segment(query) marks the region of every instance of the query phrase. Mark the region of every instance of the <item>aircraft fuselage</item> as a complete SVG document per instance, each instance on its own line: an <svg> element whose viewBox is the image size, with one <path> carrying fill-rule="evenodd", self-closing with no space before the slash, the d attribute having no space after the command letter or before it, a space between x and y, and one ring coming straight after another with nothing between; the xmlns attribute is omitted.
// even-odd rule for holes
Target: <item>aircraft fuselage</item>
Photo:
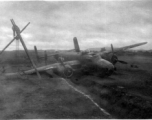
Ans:
<svg viewBox="0 0 152 120"><path fill-rule="evenodd" d="M88 70L95 71L95 72L97 71L101 71L102 74L106 74L104 73L111 74L113 72L114 68L113 64L104 59L101 58L100 55L94 55L94 56L87 54L83 53L79 52L81 53L73 52L62 52L58 55L61 56L63 58L63 62L66 61L76 60L80 62L80 67Z"/></svg>

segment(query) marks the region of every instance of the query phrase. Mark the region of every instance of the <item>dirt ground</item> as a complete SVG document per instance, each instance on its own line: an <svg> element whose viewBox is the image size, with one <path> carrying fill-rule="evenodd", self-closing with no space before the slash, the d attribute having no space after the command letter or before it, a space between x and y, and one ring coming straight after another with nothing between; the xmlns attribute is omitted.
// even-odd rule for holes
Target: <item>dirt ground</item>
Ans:
<svg viewBox="0 0 152 120"><path fill-rule="evenodd" d="M116 65L117 69L117 70L114 74L109 77L105 78L100 78L93 76L84 76L80 78L81 80L79 86L84 86L87 90L87 94L90 94L100 106L106 110L115 118L123 118L127 119L138 118L152 118L152 66L152 57L142 56L130 56L125 55L127 56L119 56L119 59L127 61L130 64L126 65L123 65L119 63ZM131 64L135 64L138 65L138 68L130 68ZM78 86L74 84L73 84L76 88Z"/></svg>
<svg viewBox="0 0 152 120"><path fill-rule="evenodd" d="M74 118L83 118L85 119L90 118L94 119L109 118L109 116L104 115L91 101L79 93L75 91L69 86L68 86L66 82L59 78L55 78L51 79L44 76L42 80L37 79L37 76L35 77L28 76L28 78L9 78L1 77L0 86L0 115L1 119L45 119Z"/></svg>
<svg viewBox="0 0 152 120"><path fill-rule="evenodd" d="M127 61L130 64L126 65L123 65L119 63L116 66L117 70L112 76L104 78L100 78L95 76L87 75L79 77L80 83L78 84L73 83L71 79L67 79L67 82L61 78L50 78L44 74L42 80L39 80L36 75L30 76L15 76L10 78L6 77L1 74L0 81L0 115L1 119L49 119L54 118L58 119L60 118L65 119L70 118L89 119L126 118L152 118L152 60L152 56L130 55L123 56L119 56L119 59ZM6 72L9 72L17 70L17 67L11 67L14 65L14 61L11 59L6 62L4 58L1 66L8 66ZM28 63L25 65L21 62L20 66L23 66L23 70L30 67ZM131 64L137 64L139 68L130 68ZM74 86L75 90L70 85Z"/></svg>

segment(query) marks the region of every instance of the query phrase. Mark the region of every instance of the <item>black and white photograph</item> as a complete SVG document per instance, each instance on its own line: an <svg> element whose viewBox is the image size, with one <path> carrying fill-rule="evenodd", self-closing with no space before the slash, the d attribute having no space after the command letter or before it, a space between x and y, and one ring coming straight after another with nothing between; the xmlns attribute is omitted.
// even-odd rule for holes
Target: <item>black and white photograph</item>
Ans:
<svg viewBox="0 0 152 120"><path fill-rule="evenodd" d="M0 119L152 119L152 0L115 0L83 1L62 1L0 1Z"/></svg>

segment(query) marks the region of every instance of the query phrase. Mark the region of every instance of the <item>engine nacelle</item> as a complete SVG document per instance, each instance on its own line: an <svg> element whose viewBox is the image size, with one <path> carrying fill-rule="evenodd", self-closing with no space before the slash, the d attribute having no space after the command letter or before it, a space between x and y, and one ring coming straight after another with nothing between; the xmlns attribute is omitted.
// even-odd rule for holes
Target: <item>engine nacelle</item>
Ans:
<svg viewBox="0 0 152 120"><path fill-rule="evenodd" d="M65 68L63 65L59 65L55 70L53 70L54 73L58 75L60 75L67 78L71 77L73 74L73 70L71 66L69 65L65 65Z"/></svg>
<svg viewBox="0 0 152 120"><path fill-rule="evenodd" d="M112 54L111 61L114 65L117 63L118 59L118 57L114 54L113 56Z"/></svg>

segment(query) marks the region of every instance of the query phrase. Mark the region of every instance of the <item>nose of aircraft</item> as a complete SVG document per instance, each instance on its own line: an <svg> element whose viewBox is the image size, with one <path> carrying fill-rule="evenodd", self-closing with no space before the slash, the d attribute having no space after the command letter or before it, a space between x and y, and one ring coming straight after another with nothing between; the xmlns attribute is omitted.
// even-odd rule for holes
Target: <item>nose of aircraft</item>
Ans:
<svg viewBox="0 0 152 120"><path fill-rule="evenodd" d="M100 66L100 68L105 70L105 74L109 76L110 75L114 72L114 65L108 61L103 59L100 59L98 62L98 66Z"/></svg>
<svg viewBox="0 0 152 120"><path fill-rule="evenodd" d="M114 72L114 65L110 62L104 59L102 59L100 55L95 55L92 59L93 63L97 65L98 67L104 74L109 76L110 75Z"/></svg>

